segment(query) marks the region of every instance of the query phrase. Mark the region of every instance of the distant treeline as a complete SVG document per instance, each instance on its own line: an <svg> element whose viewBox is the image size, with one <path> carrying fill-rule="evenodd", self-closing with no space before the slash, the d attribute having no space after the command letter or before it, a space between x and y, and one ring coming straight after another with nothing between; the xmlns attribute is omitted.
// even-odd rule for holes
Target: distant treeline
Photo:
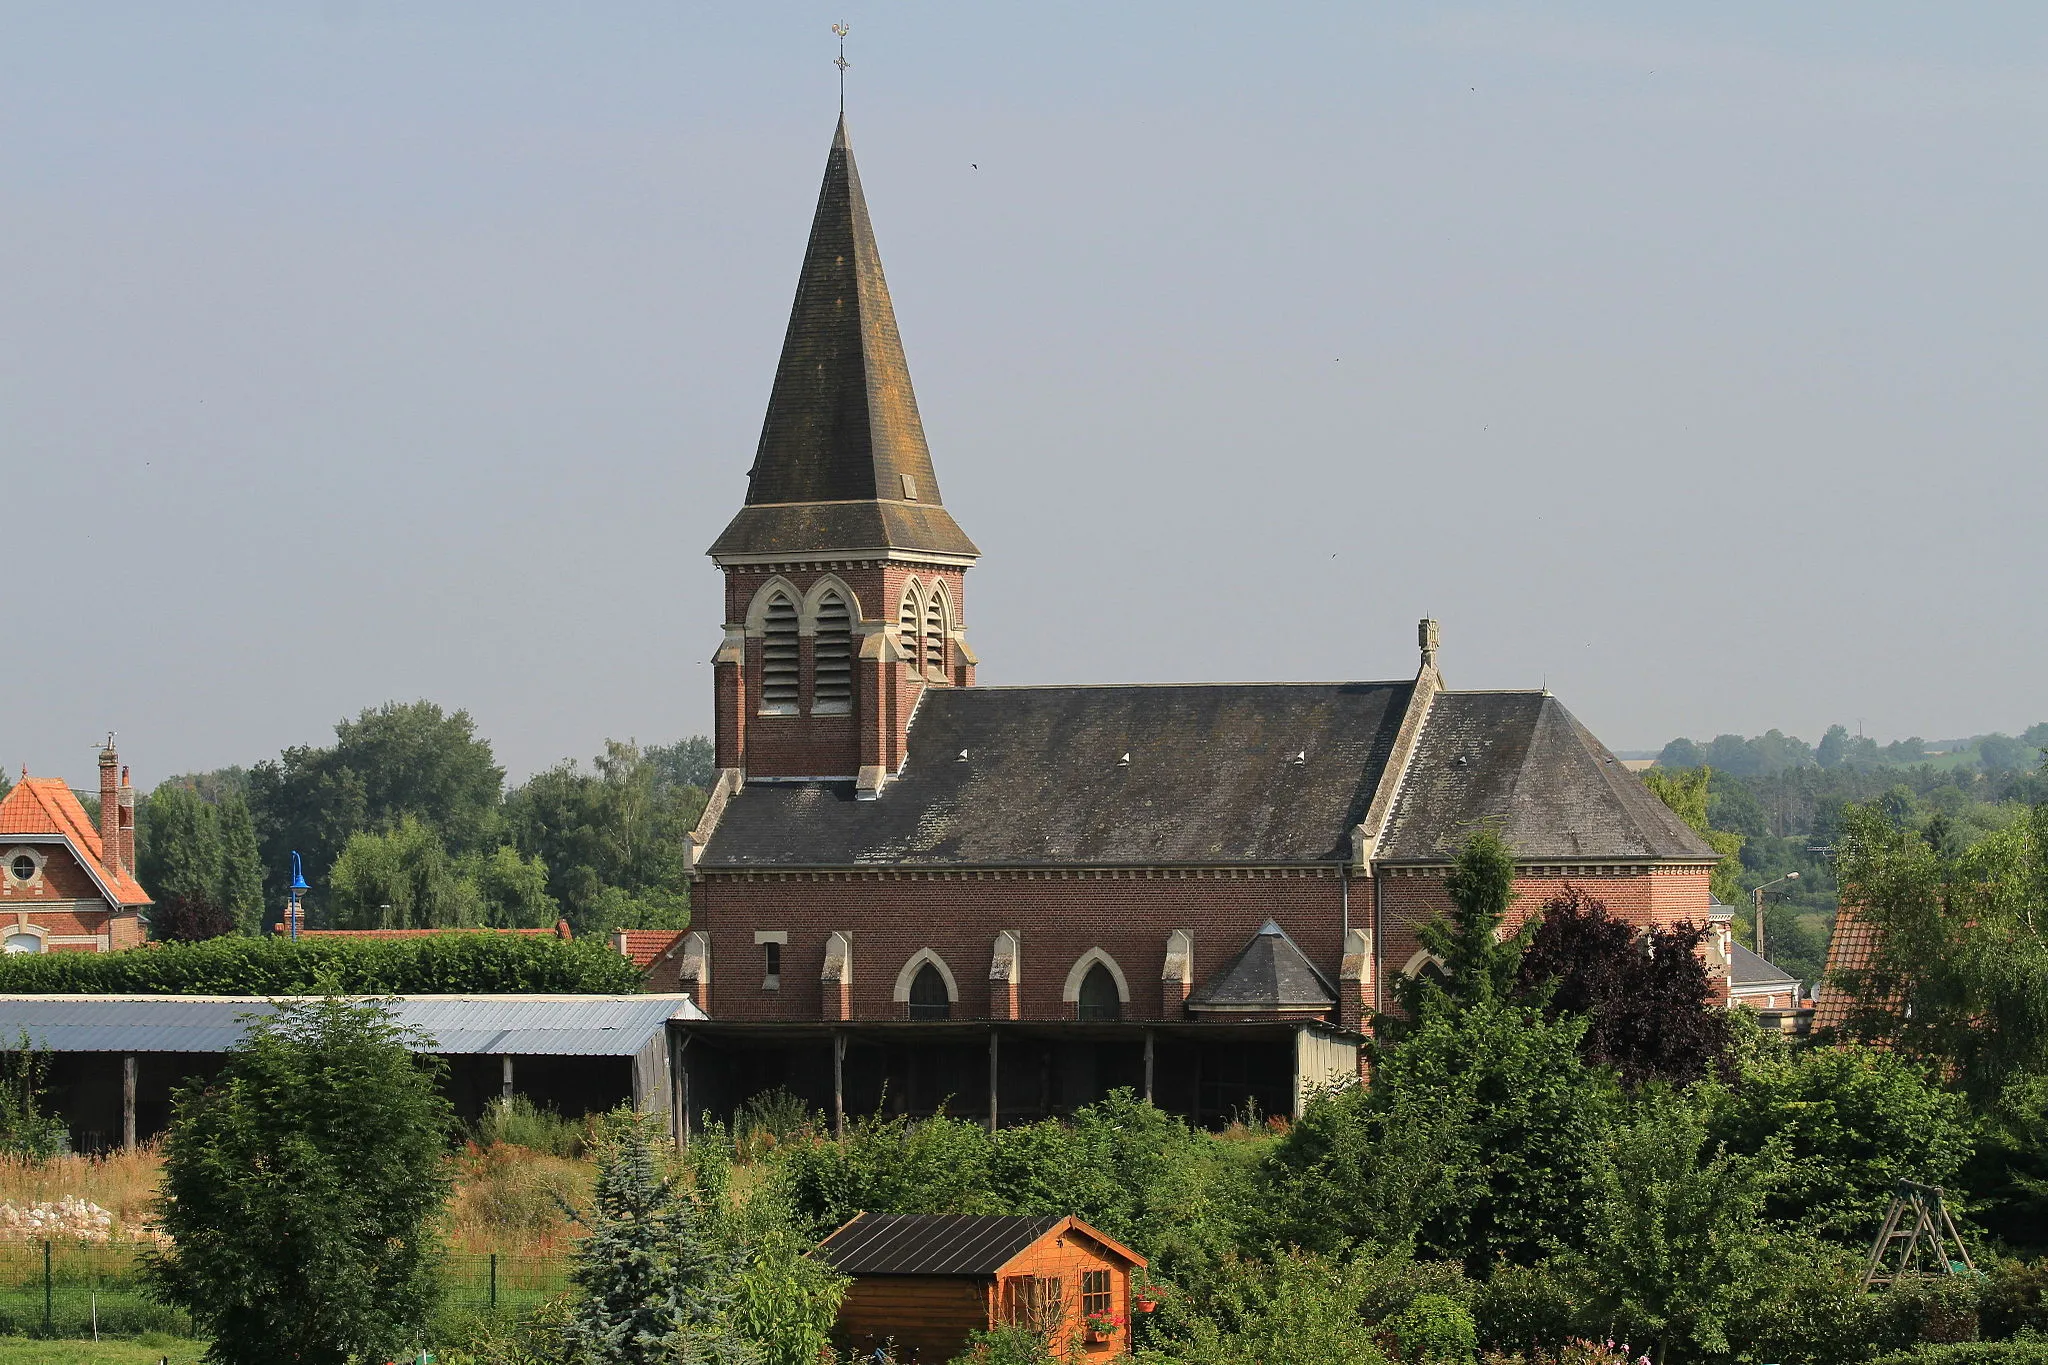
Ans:
<svg viewBox="0 0 2048 1365"><path fill-rule="evenodd" d="M1658 766L1673 768L1711 767L1721 772L1749 778L1795 768L1874 770L1930 764L1941 767L1966 766L1992 775L2025 772L2038 768L2048 744L2048 721L2032 726L2017 737L2001 733L1980 735L1931 754L1926 740L1915 736L1880 746L1874 739L1852 734L1840 723L1829 728L1817 746L1774 729L1760 736L1719 735L1705 745L1684 737L1671 740L1658 755Z"/></svg>

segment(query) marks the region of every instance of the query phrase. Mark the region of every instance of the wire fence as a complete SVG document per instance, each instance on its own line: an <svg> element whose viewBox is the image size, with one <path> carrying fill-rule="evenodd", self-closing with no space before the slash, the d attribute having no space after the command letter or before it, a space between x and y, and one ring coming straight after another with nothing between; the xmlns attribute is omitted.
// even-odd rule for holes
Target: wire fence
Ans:
<svg viewBox="0 0 2048 1365"><path fill-rule="evenodd" d="M140 1276L144 1250L140 1247L55 1241L0 1243L0 1335L68 1339L133 1336L151 1331L190 1336L192 1325L187 1315L147 1297ZM567 1290L568 1263L564 1258L494 1254L455 1254L444 1261L444 1302L449 1309L517 1318Z"/></svg>

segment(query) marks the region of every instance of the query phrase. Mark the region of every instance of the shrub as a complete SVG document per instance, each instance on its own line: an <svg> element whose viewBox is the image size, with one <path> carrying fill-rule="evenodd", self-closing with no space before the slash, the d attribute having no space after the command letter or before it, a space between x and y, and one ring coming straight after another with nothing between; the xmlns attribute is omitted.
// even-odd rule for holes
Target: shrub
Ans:
<svg viewBox="0 0 2048 1365"><path fill-rule="evenodd" d="M1528 1267L1501 1264L1488 1279L1475 1285L1471 1307L1479 1340L1490 1350L1531 1357L1557 1353L1571 1339L1578 1326L1578 1308L1583 1299L1569 1279L1559 1274L1548 1261Z"/></svg>
<svg viewBox="0 0 2048 1365"><path fill-rule="evenodd" d="M537 1106L524 1095L516 1095L489 1103L472 1128L475 1141L481 1146L514 1146L555 1157L573 1159L583 1156L589 1129L583 1122L567 1119L552 1110Z"/></svg>
<svg viewBox="0 0 2048 1365"><path fill-rule="evenodd" d="M1398 1345L1401 1360L1409 1365L1461 1365L1474 1359L1477 1349L1476 1329L1472 1316L1460 1302L1444 1294L1428 1293L1416 1296L1406 1308L1386 1321L1384 1325Z"/></svg>
<svg viewBox="0 0 2048 1365"><path fill-rule="evenodd" d="M237 995L499 993L638 993L644 985L637 966L599 941L479 932L396 940L370 940L221 937L198 942L158 944L112 953L11 954L0 958L0 993L43 994L89 993Z"/></svg>
<svg viewBox="0 0 2048 1365"><path fill-rule="evenodd" d="M1878 1357L1869 1365L2048 1365L2048 1338L2031 1336L2005 1341L1927 1345Z"/></svg>
<svg viewBox="0 0 2048 1365"><path fill-rule="evenodd" d="M14 1047L0 1050L0 1155L45 1161L66 1151L69 1145L68 1128L61 1118L42 1110L50 1061L48 1052L35 1048L25 1030Z"/></svg>
<svg viewBox="0 0 2048 1365"><path fill-rule="evenodd" d="M1999 1261L1987 1268L1987 1281L1979 1304L1984 1334L1993 1337L2006 1337L2025 1331L2048 1334L2048 1262Z"/></svg>

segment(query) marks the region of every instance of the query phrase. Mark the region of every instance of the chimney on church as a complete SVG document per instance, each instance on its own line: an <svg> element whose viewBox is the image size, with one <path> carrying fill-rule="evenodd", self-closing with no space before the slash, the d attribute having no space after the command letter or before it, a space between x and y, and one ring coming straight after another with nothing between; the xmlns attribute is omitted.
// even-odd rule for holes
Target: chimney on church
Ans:
<svg viewBox="0 0 2048 1365"><path fill-rule="evenodd" d="M110 868L116 867L120 858L119 767L119 760L110 732L107 742L98 755L99 779L99 820L103 863Z"/></svg>
<svg viewBox="0 0 2048 1365"><path fill-rule="evenodd" d="M135 872L135 793L130 781L129 767L121 765L118 796L119 816L119 847L120 871L132 876Z"/></svg>

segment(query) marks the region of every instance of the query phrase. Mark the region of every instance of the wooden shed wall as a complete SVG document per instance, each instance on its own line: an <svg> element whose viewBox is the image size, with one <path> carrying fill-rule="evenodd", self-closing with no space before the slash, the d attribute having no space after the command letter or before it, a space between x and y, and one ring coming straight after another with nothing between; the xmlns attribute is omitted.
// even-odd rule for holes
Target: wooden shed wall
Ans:
<svg viewBox="0 0 2048 1365"><path fill-rule="evenodd" d="M910 1360L912 1348L920 1362L946 1362L962 1351L970 1334L989 1326L990 1279L983 1277L916 1276L859 1276L854 1279L839 1309L838 1325L841 1333L862 1350L893 1339L898 1360Z"/></svg>
<svg viewBox="0 0 2048 1365"><path fill-rule="evenodd" d="M1063 1320L1053 1342L1055 1355L1078 1352L1107 1357L1129 1348L1128 1321L1131 1301L1130 1267L1086 1235L1070 1230L1057 1237L1045 1237L1002 1268L1002 1281L1026 1277L1060 1279ZM1127 1323L1110 1341L1088 1344L1083 1319L1082 1278L1085 1271L1110 1271L1111 1315ZM999 1285L998 1302L1004 1302Z"/></svg>

